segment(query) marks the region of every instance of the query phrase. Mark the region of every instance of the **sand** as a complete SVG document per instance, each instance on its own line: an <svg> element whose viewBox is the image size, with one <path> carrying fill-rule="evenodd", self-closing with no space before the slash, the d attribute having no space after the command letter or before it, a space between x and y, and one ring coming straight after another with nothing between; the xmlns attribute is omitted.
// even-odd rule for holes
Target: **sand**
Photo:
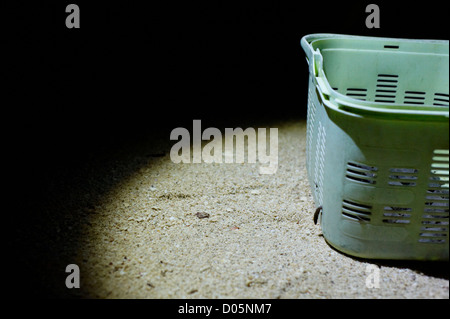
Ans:
<svg viewBox="0 0 450 319"><path fill-rule="evenodd" d="M374 261L355 258L340 253L327 244L318 225L313 224L314 202L309 188L305 163L306 121L272 122L271 127L279 127L279 169L274 175L261 175L258 170L259 164L176 164L171 161L167 148L168 136L162 136L163 142L157 146L147 137L123 147L86 160L85 174L80 176L78 181L66 186L66 195L54 198L48 204L48 214L58 210L61 217L48 227L57 233L45 245L59 242L57 250L47 251L47 267L62 267L70 262L80 266L81 288L70 290L50 278L44 277L50 289L58 296L90 298L365 298L449 298L448 263ZM366 282L373 266L379 271L379 287L367 287Z"/></svg>

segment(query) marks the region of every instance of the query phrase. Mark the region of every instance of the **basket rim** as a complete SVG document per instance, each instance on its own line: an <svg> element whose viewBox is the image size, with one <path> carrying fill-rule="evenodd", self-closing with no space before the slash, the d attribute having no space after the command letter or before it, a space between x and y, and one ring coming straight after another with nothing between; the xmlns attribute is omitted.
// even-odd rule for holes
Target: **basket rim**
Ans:
<svg viewBox="0 0 450 319"><path fill-rule="evenodd" d="M435 53L440 55L449 56L448 50L449 44L449 40L439 40L427 39L423 40L417 39L393 38L364 36L347 35L328 33L317 33L303 36L301 40L301 45L305 52L310 66L310 76L313 76L317 88L321 95L325 105L335 109L339 109L362 115L371 115L393 117L391 116L410 118L424 117L428 118L432 117L436 119L449 121L449 106L438 106L427 104L413 107L410 105L402 103L387 103L371 101L364 101L352 98L333 89L329 83L322 67L323 58L319 49L315 49L313 44L318 41L342 39L343 40L360 40L373 42L375 40L379 42L427 44L435 44L443 46L446 51ZM432 52L427 54L434 54Z"/></svg>

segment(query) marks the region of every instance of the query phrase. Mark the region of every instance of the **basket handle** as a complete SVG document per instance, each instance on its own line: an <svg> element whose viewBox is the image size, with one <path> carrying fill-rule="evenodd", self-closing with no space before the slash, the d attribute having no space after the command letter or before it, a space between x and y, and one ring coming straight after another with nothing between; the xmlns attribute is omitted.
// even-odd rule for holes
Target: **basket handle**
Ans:
<svg viewBox="0 0 450 319"><path fill-rule="evenodd" d="M327 34L315 34L311 35L304 36L301 40L301 45L305 52L307 57L307 61L309 65L310 70L309 70L311 74L313 74L315 78L320 90L324 95L329 96L331 93L326 85L324 80L321 77L321 72L320 72L323 68L323 56L318 48L314 50L313 46L311 44L313 41L337 36L339 35Z"/></svg>

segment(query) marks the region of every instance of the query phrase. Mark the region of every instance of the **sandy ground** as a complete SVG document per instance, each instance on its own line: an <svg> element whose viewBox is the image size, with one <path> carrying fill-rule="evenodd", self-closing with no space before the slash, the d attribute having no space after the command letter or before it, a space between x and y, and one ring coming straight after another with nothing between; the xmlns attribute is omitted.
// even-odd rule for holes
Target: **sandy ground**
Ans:
<svg viewBox="0 0 450 319"><path fill-rule="evenodd" d="M168 135L159 147L145 138L134 144L88 161L89 165L85 173L89 180L80 186L75 182L65 186L68 190L65 196L51 198L48 204L48 215L58 210L60 217L46 228L54 231L45 243L36 242L34 246L58 244L56 248L42 249L46 262L42 267L62 267L71 262L80 266L81 288L69 290L48 275L42 278L58 296L93 298L449 298L448 263L428 263L361 260L344 255L330 247L322 236L320 227L313 223L314 204L309 188L305 163L306 121L287 121L270 125L279 128L279 167L275 175L260 175L258 171L259 164L176 164L171 161L167 149ZM375 265L380 272L380 288L367 288L366 281L370 265Z"/></svg>

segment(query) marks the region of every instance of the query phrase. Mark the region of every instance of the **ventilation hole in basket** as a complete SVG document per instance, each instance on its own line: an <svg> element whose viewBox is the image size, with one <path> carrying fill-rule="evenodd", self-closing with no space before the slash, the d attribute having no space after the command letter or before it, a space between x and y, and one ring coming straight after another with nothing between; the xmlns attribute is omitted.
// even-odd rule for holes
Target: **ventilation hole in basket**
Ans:
<svg viewBox="0 0 450 319"><path fill-rule="evenodd" d="M387 98L396 100L395 99L395 95L381 94L376 94L376 97L379 98Z"/></svg>
<svg viewBox="0 0 450 319"><path fill-rule="evenodd" d="M446 241L446 237L449 236L445 233L439 232L440 233L434 232L422 232L418 235L421 237L418 241L422 243L439 243L437 244L445 243ZM448 228L447 231L448 233Z"/></svg>
<svg viewBox="0 0 450 319"><path fill-rule="evenodd" d="M382 220L384 223L395 224L409 224L410 222L409 218L411 217L412 208L406 207L385 206L384 209L385 212L383 214L384 217L390 217Z"/></svg>
<svg viewBox="0 0 450 319"><path fill-rule="evenodd" d="M398 86L395 84L377 84L377 87L384 88L395 88Z"/></svg>
<svg viewBox="0 0 450 319"><path fill-rule="evenodd" d="M419 242L430 243L442 243L446 241L442 237L448 237L449 214L448 189L442 189L441 184L431 183L429 185L430 189L427 190L426 197L427 201L425 203L424 213L422 216L422 224L421 231L426 231L419 234L420 237ZM447 150L438 150L433 153L441 155Z"/></svg>
<svg viewBox="0 0 450 319"><path fill-rule="evenodd" d="M426 191L428 192L426 193L434 194L438 194L447 195L447 197L448 199L449 191L448 189L430 189ZM440 185L438 184L429 184L430 187L434 187L431 185Z"/></svg>
<svg viewBox="0 0 450 319"><path fill-rule="evenodd" d="M441 208L424 208L424 212L429 213L435 214L433 213L442 214L449 213L449 209ZM434 215L437 216L439 215Z"/></svg>
<svg viewBox="0 0 450 319"><path fill-rule="evenodd" d="M398 75L386 74L378 74L376 89L375 102L388 103L395 103L396 96L397 92L396 92L398 80Z"/></svg>
<svg viewBox="0 0 450 319"><path fill-rule="evenodd" d="M410 220L404 219L382 219L383 223L394 224L409 224L410 222Z"/></svg>
<svg viewBox="0 0 450 319"><path fill-rule="evenodd" d="M443 232L448 231L448 227L437 227L433 226L429 227L430 226L424 226L426 227L421 227L421 230L424 231L429 231L427 232L434 231L439 232L443 231L445 231Z"/></svg>
<svg viewBox="0 0 450 319"><path fill-rule="evenodd" d="M432 243L441 244L446 242L445 239L436 239L426 238L422 238L418 240L421 243Z"/></svg>
<svg viewBox="0 0 450 319"><path fill-rule="evenodd" d="M404 103L406 104L421 105L425 104L425 92L415 91L407 91L405 92L405 96Z"/></svg>
<svg viewBox="0 0 450 319"><path fill-rule="evenodd" d="M425 233L420 233L420 236L427 237L446 237L446 234L440 233L433 233L423 232Z"/></svg>
<svg viewBox="0 0 450 319"><path fill-rule="evenodd" d="M404 101L405 104L420 105L424 105L424 101L418 102L420 101Z"/></svg>
<svg viewBox="0 0 450 319"><path fill-rule="evenodd" d="M348 87L347 92L367 92L367 89L361 88L349 88Z"/></svg>
<svg viewBox="0 0 450 319"><path fill-rule="evenodd" d="M352 220L358 221L361 222L370 222L370 218L358 216L350 214L344 213L343 211L342 215Z"/></svg>
<svg viewBox="0 0 450 319"><path fill-rule="evenodd" d="M422 96L405 96L405 99L421 100L423 100L426 98Z"/></svg>
<svg viewBox="0 0 450 319"><path fill-rule="evenodd" d="M398 83L398 80L395 78L387 78L379 77L377 81L379 82L377 83Z"/></svg>
<svg viewBox="0 0 450 319"><path fill-rule="evenodd" d="M390 180L391 179L408 180L417 180L418 177L413 175L389 175Z"/></svg>
<svg viewBox="0 0 450 319"><path fill-rule="evenodd" d="M379 93L388 93L392 95L392 94L396 94L396 90L381 89L377 89L376 92Z"/></svg>
<svg viewBox="0 0 450 319"><path fill-rule="evenodd" d="M433 200L447 200L448 202L449 198L448 193L447 195L441 194L437 194L439 195L433 194L435 195L428 195L427 194L426 199Z"/></svg>
<svg viewBox="0 0 450 319"><path fill-rule="evenodd" d="M408 95L424 95L427 93L420 91L405 91L405 94Z"/></svg>
<svg viewBox="0 0 450 319"><path fill-rule="evenodd" d="M395 103L395 100L378 99L375 99L375 102L382 103Z"/></svg>
<svg viewBox="0 0 450 319"><path fill-rule="evenodd" d="M434 101L433 105L438 106L449 106L449 96L448 94L440 93L435 93L434 97Z"/></svg>
<svg viewBox="0 0 450 319"><path fill-rule="evenodd" d="M395 186L404 186L411 187L416 186L416 183L414 182L406 182L394 181L390 181L389 180L388 185Z"/></svg>
<svg viewBox="0 0 450 319"><path fill-rule="evenodd" d="M425 205L428 206L432 206L445 207L449 207L449 203L447 202L433 201L431 202L426 202ZM445 200L448 201L448 198Z"/></svg>
<svg viewBox="0 0 450 319"><path fill-rule="evenodd" d="M310 168L313 162L313 159L315 143L313 143L314 133L316 122L316 106L314 102L313 95L314 94L311 89L310 89L308 93L308 97L307 118L307 142L306 146L307 150L307 164ZM312 87L312 85L309 86Z"/></svg>
<svg viewBox="0 0 450 319"><path fill-rule="evenodd" d="M359 100L365 100L367 96L367 89L359 88L348 88L346 94L346 95Z"/></svg>
<svg viewBox="0 0 450 319"><path fill-rule="evenodd" d="M349 168L348 170L347 168L347 172L353 173L354 174L358 174L365 177L369 177L373 178L377 176L376 175L375 173L367 172L361 172L353 170Z"/></svg>
<svg viewBox="0 0 450 319"><path fill-rule="evenodd" d="M449 178L449 149L436 149L433 153L431 166L429 180L432 181L428 184L429 188L427 196L441 196L440 200L448 202ZM431 191L433 195L430 195Z"/></svg>
<svg viewBox="0 0 450 319"><path fill-rule="evenodd" d="M361 208L362 209L370 210L372 207L373 206L369 205L358 203L348 200L343 200L344 206L345 204L350 205Z"/></svg>
<svg viewBox="0 0 450 319"><path fill-rule="evenodd" d="M378 168L376 167L363 164L352 162L348 162L348 166L352 166L353 167L358 168L369 171L378 171Z"/></svg>
<svg viewBox="0 0 450 319"><path fill-rule="evenodd" d="M384 45L384 48L387 49L399 49L399 46L397 45Z"/></svg>
<svg viewBox="0 0 450 319"><path fill-rule="evenodd" d="M407 173L414 174L418 173L418 170L414 168L392 168L388 171L395 173Z"/></svg>
<svg viewBox="0 0 450 319"><path fill-rule="evenodd" d="M314 180L315 186L316 184L315 191L317 202L321 204L323 201L323 195L324 173L325 162L326 148L326 130L324 125L319 121L317 131L317 140L315 154Z"/></svg>
<svg viewBox="0 0 450 319"><path fill-rule="evenodd" d="M372 207L368 205L362 204L347 200L344 200L342 206L342 215L347 218L357 221L362 222L370 222L371 209Z"/></svg>
<svg viewBox="0 0 450 319"><path fill-rule="evenodd" d="M389 206L385 206L384 209L386 211L403 212L411 212L412 210L412 208L406 207L408 208L404 207L397 207ZM411 215L407 216L410 217L410 216Z"/></svg>
<svg viewBox="0 0 450 319"><path fill-rule="evenodd" d="M423 220L422 223L424 225L431 225L448 226L449 224L449 222L448 221L434 220ZM425 216L424 218L426 218Z"/></svg>
<svg viewBox="0 0 450 319"><path fill-rule="evenodd" d="M391 78L398 78L398 75L390 74L378 74L378 77Z"/></svg>
<svg viewBox="0 0 450 319"><path fill-rule="evenodd" d="M399 174L390 174L389 177L388 185L395 186L416 186L416 182L418 178L417 174L418 170L414 168L391 168L389 171L392 173L401 173Z"/></svg>
<svg viewBox="0 0 450 319"><path fill-rule="evenodd" d="M376 167L366 165L358 163L350 162L347 163L346 178L350 180L368 184L374 184L376 183L375 179L377 175L375 172L378 170Z"/></svg>

